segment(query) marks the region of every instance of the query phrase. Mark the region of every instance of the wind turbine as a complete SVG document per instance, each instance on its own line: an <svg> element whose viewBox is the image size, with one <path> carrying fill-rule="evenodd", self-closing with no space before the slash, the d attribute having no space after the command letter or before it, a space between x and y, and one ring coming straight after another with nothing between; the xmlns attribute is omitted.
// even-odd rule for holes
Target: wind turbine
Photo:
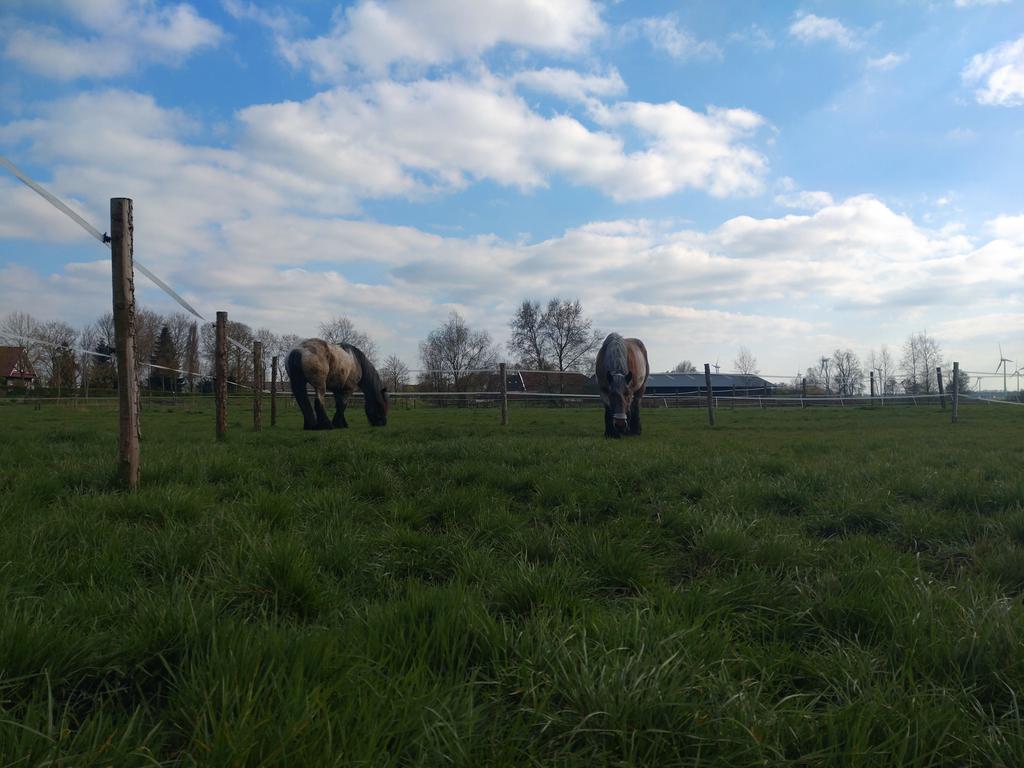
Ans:
<svg viewBox="0 0 1024 768"><path fill-rule="evenodd" d="M1003 370L1004 384L1004 395L1007 394L1007 380L1006 382L1007 372L1006 363L1013 363L1014 361L1006 358L1002 355L1001 344L999 345L1000 359L995 371L998 374L1000 366Z"/></svg>
<svg viewBox="0 0 1024 768"><path fill-rule="evenodd" d="M716 362L713 367L714 367L716 375L719 373L720 367L719 363L719 359L720 358L716 357Z"/></svg>

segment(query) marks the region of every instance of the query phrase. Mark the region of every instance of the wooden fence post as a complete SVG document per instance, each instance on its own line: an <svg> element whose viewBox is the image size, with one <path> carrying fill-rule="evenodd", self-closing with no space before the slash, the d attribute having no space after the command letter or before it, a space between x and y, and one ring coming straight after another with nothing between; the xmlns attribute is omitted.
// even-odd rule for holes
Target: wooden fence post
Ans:
<svg viewBox="0 0 1024 768"><path fill-rule="evenodd" d="M938 388L940 399L941 409L946 410L946 402L943 383L941 367L936 367L936 372Z"/></svg>
<svg viewBox="0 0 1024 768"><path fill-rule="evenodd" d="M111 198L110 203L113 304L119 409L119 476L131 491L138 488L140 476L140 456L139 385L136 372L135 311L133 270L133 202L127 198Z"/></svg>
<svg viewBox="0 0 1024 768"><path fill-rule="evenodd" d="M501 413L501 426L508 426L508 407L507 384L507 364L503 361L499 366L501 405L500 403Z"/></svg>
<svg viewBox="0 0 1024 768"><path fill-rule="evenodd" d="M715 427L715 412L712 388L710 374L710 364L706 362L704 366L705 372L705 381L707 393L707 405L709 422L710 426Z"/></svg>
<svg viewBox="0 0 1024 768"><path fill-rule="evenodd" d="M805 376L802 380L802 389L801 404L801 408L806 408L807 388L807 381Z"/></svg>
<svg viewBox="0 0 1024 768"><path fill-rule="evenodd" d="M959 383L959 362L954 361L953 366L953 377L951 398L952 400L952 411L951 422L956 423L958 419L958 405Z"/></svg>
<svg viewBox="0 0 1024 768"><path fill-rule="evenodd" d="M253 428L255 432L260 432L262 428L262 398L264 382L264 373L262 343L258 341L253 341Z"/></svg>
<svg viewBox="0 0 1024 768"><path fill-rule="evenodd" d="M215 389L216 411L216 435L218 440L226 439L227 431L227 336L226 327L228 314L224 311L217 311L216 316L215 357Z"/></svg>
<svg viewBox="0 0 1024 768"><path fill-rule="evenodd" d="M871 404L874 405L875 393L875 383L874 370L869 371L870 385L870 392Z"/></svg>
<svg viewBox="0 0 1024 768"><path fill-rule="evenodd" d="M278 373L278 356L272 356L271 383L270 404L271 414L271 427L276 426L277 412L277 403Z"/></svg>

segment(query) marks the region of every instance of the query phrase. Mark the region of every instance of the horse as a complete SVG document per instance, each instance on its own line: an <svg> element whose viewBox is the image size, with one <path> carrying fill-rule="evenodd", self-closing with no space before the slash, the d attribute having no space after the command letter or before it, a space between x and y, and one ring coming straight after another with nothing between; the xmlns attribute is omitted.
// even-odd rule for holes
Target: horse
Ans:
<svg viewBox="0 0 1024 768"><path fill-rule="evenodd" d="M624 338L615 332L605 338L596 358L596 377L605 409L605 437L618 438L624 434L637 435L641 434L640 408L649 372L649 364L646 348L640 340L635 338Z"/></svg>
<svg viewBox="0 0 1024 768"><path fill-rule="evenodd" d="M303 340L290 351L286 359L286 367L293 394L303 415L305 430L320 430L348 427L345 414L348 398L357 387L363 392L365 412L371 426L386 426L389 407L389 397L377 371L360 349L348 343L337 345L316 338ZM328 389L335 395L336 411L333 420L328 420L325 399ZM307 383L312 385L316 394L315 406L311 407L307 393Z"/></svg>

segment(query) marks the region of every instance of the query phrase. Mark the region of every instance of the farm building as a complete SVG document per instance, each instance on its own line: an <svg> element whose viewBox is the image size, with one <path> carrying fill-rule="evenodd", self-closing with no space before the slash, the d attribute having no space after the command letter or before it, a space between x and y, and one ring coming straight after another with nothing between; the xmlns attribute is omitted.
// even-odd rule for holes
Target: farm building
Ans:
<svg viewBox="0 0 1024 768"><path fill-rule="evenodd" d="M17 346L1 346L0 351L0 374L3 378L7 389L18 387L30 388L36 379L36 375L28 359L27 351L23 347Z"/></svg>
<svg viewBox="0 0 1024 768"><path fill-rule="evenodd" d="M556 371L546 372L508 370L507 375L507 392L582 394L591 392L592 387L587 387L593 377L586 374L568 371L560 373ZM497 391L500 387L500 379L498 374L490 376L486 386L488 391Z"/></svg>
<svg viewBox="0 0 1024 768"><path fill-rule="evenodd" d="M703 373L653 373L648 376L646 391L647 395L676 395L697 394L705 391L705 377ZM714 374L710 375L713 393L723 396L734 395L741 396L771 396L774 391L774 384L756 375L728 374Z"/></svg>

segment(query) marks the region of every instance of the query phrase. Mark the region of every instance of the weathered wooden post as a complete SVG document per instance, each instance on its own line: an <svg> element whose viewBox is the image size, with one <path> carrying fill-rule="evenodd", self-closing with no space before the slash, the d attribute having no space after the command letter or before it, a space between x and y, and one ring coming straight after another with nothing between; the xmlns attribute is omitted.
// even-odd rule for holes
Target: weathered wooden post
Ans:
<svg viewBox="0 0 1024 768"><path fill-rule="evenodd" d="M956 423L958 419L958 405L959 383L959 362L954 361L953 366L953 375L951 399L952 399L952 411L951 422Z"/></svg>
<svg viewBox="0 0 1024 768"><path fill-rule="evenodd" d="M802 389L801 404L801 408L806 408L807 388L807 381L805 376L802 380Z"/></svg>
<svg viewBox="0 0 1024 768"><path fill-rule="evenodd" d="M715 412L710 374L710 364L705 363L704 367L705 371L705 381L707 393L707 404L709 423L711 427L715 426Z"/></svg>
<svg viewBox="0 0 1024 768"><path fill-rule="evenodd" d="M215 388L216 410L216 435L218 440L225 440L227 433L227 334L226 330L227 318L227 312L219 310L216 314L215 354Z"/></svg>
<svg viewBox="0 0 1024 768"><path fill-rule="evenodd" d="M937 384L940 397L941 410L946 410L946 402L941 367L936 367Z"/></svg>
<svg viewBox="0 0 1024 768"><path fill-rule="evenodd" d="M508 407L507 384L507 364L503 361L499 366L501 409L501 426L508 426Z"/></svg>
<svg viewBox="0 0 1024 768"><path fill-rule="evenodd" d="M874 405L875 393L875 383L874 370L869 371L870 385L870 392L871 404Z"/></svg>
<svg viewBox="0 0 1024 768"><path fill-rule="evenodd" d="M254 340L253 345L253 431L260 432L262 428L262 398L264 382L264 373L262 343Z"/></svg>
<svg viewBox="0 0 1024 768"><path fill-rule="evenodd" d="M276 426L277 412L278 367L278 356L272 356L271 383L270 404L271 412L271 427Z"/></svg>
<svg viewBox="0 0 1024 768"><path fill-rule="evenodd" d="M134 278L133 280L133 202L127 198L111 198L110 203L110 242L112 262L113 312L115 332L119 410L119 476L130 490L137 490L140 478L140 450L139 387L136 371Z"/></svg>

